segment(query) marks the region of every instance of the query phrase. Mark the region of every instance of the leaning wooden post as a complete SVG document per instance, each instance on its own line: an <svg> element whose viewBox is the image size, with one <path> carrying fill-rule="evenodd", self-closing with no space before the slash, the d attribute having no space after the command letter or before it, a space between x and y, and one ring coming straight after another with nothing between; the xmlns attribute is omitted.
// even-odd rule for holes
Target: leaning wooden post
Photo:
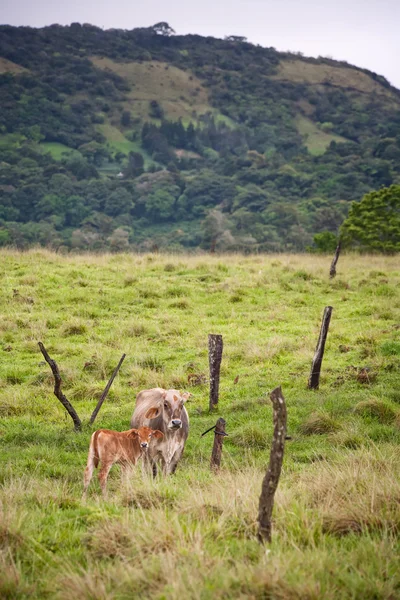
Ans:
<svg viewBox="0 0 400 600"><path fill-rule="evenodd" d="M341 245L340 240L337 246L334 257L331 264L329 275L330 275L330 279L333 279L336 275L336 266L339 258L341 247Z"/></svg>
<svg viewBox="0 0 400 600"><path fill-rule="evenodd" d="M319 381L322 362L325 346L327 336L333 307L329 306L325 308L323 317L318 341L314 357L312 363L311 371L308 383L308 389L318 389L319 385Z"/></svg>
<svg viewBox="0 0 400 600"><path fill-rule="evenodd" d="M89 423L93 424L97 415L100 410L103 403L117 374L127 354L123 354L118 364L110 378L91 416Z"/></svg>
<svg viewBox="0 0 400 600"><path fill-rule="evenodd" d="M219 418L216 424L214 432L214 441L211 458L210 464L211 470L216 472L220 469L222 450L224 437L228 435L225 430L226 422L223 418Z"/></svg>
<svg viewBox="0 0 400 600"><path fill-rule="evenodd" d="M42 342L38 342L39 347L46 361L49 365L52 371L55 381L54 394L59 400L67 411L73 420L74 426L75 431L81 431L81 421L78 415L73 407L62 392L61 389L61 384L62 382L58 367L55 361L51 359L44 346Z"/></svg>
<svg viewBox="0 0 400 600"><path fill-rule="evenodd" d="M219 392L220 369L223 349L223 342L222 335L214 334L209 334L208 338L209 356L210 384L210 388L209 409L211 410L218 404Z"/></svg>
<svg viewBox="0 0 400 600"><path fill-rule="evenodd" d="M283 460L286 434L287 414L285 401L280 386L271 392L270 396L273 406L273 415L274 429L272 445L270 455L269 465L262 483L262 488L259 501L258 528L257 537L260 543L271 542L271 533L272 527L271 520L274 501L274 497L279 481Z"/></svg>

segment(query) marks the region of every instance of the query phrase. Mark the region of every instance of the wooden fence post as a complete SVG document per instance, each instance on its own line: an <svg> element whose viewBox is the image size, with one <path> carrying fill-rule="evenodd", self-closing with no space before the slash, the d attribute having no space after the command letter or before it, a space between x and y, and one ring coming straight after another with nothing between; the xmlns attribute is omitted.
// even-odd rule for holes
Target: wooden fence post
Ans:
<svg viewBox="0 0 400 600"><path fill-rule="evenodd" d="M67 411L73 420L74 426L75 431L81 431L81 421L78 415L73 407L61 390L61 384L62 382L58 367L55 361L51 359L49 355L42 342L38 342L39 347L46 361L49 365L52 371L54 377L55 383L54 390L54 394L59 400Z"/></svg>
<svg viewBox="0 0 400 600"><path fill-rule="evenodd" d="M89 423L92 425L97 415L100 410L103 403L118 372L127 354L123 354L118 364L110 378L98 402L98 403L91 416Z"/></svg>
<svg viewBox="0 0 400 600"><path fill-rule="evenodd" d="M214 441L211 458L210 464L211 470L216 472L220 469L222 450L224 437L228 435L225 431L226 422L223 418L219 418L216 424L214 431Z"/></svg>
<svg viewBox="0 0 400 600"><path fill-rule="evenodd" d="M318 389L319 385L319 381L322 362L325 346L327 336L333 307L327 306L324 311L320 332L319 337L314 356L312 363L311 371L308 383L308 389Z"/></svg>
<svg viewBox="0 0 400 600"><path fill-rule="evenodd" d="M339 258L341 247L341 245L340 240L337 246L334 257L332 261L329 274L330 274L330 279L333 279L336 275L336 266Z"/></svg>
<svg viewBox="0 0 400 600"><path fill-rule="evenodd" d="M274 429L272 445L270 455L269 465L262 483L262 488L259 501L258 528L257 537L260 543L271 542L271 533L272 527L271 520L274 501L274 497L279 481L283 460L286 435L287 414L285 401L280 386L271 392L270 396L273 406L273 415Z"/></svg>
<svg viewBox="0 0 400 600"><path fill-rule="evenodd" d="M209 356L210 384L210 392L209 407L210 411L218 404L219 392L220 369L223 349L223 342L222 335L214 334L209 334L208 338Z"/></svg>

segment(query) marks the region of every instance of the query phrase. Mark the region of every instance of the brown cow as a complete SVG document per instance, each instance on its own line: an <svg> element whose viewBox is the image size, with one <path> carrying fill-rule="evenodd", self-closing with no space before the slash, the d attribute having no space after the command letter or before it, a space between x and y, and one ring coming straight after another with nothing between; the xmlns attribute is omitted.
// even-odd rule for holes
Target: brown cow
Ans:
<svg viewBox="0 0 400 600"><path fill-rule="evenodd" d="M83 496L85 496L95 468L101 463L99 478L101 488L104 496L106 495L106 490L107 478L110 470L114 463L120 464L125 471L133 465L135 465L141 456L147 451L151 438L161 439L164 434L160 431L154 430L148 427L142 427L139 429L132 429L121 432L103 429L95 431L92 435L89 449L87 465L84 474L84 489Z"/></svg>
<svg viewBox="0 0 400 600"><path fill-rule="evenodd" d="M174 389L153 388L153 389L141 391L137 396L135 409L131 421L131 427L149 426L162 432L164 438L155 440L151 443L145 458L146 463L151 465L155 476L157 472L157 462L160 461L164 475L174 472L182 455L189 431L189 419L184 404L192 394L182 393Z"/></svg>

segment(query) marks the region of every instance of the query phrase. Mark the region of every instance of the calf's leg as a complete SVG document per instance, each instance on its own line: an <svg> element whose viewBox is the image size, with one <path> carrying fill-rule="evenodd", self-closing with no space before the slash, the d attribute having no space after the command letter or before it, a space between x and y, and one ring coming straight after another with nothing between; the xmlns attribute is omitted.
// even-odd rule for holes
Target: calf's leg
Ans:
<svg viewBox="0 0 400 600"><path fill-rule="evenodd" d="M94 456L93 454L90 450L89 453L87 465L84 472L84 483L83 498L85 498L86 497L87 489L89 485L92 478L94 467Z"/></svg>
<svg viewBox="0 0 400 600"><path fill-rule="evenodd" d="M107 493L106 488L108 475L111 468L113 464L113 462L106 462L102 464L99 474L99 480L103 495L106 499Z"/></svg>

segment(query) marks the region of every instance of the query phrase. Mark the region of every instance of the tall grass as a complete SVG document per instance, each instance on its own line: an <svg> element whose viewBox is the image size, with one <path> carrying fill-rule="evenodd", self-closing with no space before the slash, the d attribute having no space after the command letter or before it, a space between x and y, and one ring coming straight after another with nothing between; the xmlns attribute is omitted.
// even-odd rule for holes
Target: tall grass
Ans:
<svg viewBox="0 0 400 600"><path fill-rule="evenodd" d="M0 598L122 599L127 598L314 598L395 598L400 596L399 553L400 501L398 447L400 441L399 368L400 329L399 266L396 258L341 256L337 280L328 280L329 259L322 257L288 256L59 255L41 249L19 254L10 250L1 252L0 329ZM194 393L188 406L191 430L185 454L174 478L149 480L139 466L130 482L121 482L117 469L111 472L109 501L103 501L95 481L86 502L81 502L82 478L91 431L97 427L127 429L138 390L154 386L177 387ZM272 412L267 393L281 384L288 406L289 433L283 471L275 503L272 546L260 547L255 538L258 499L272 435ZM208 414L207 333L224 334L219 406L213 415ZM82 434L74 434L71 420L54 396L52 375L36 344L41 340L60 367L64 391L85 423ZM323 310L327 304L334 307L325 353L319 391L309 391L306 386ZM218 477L208 471L212 436L199 437L220 415L226 419L229 436L224 442L223 465ZM128 355L93 428L87 425L89 417L123 351ZM363 369L375 377L359 378Z"/></svg>

